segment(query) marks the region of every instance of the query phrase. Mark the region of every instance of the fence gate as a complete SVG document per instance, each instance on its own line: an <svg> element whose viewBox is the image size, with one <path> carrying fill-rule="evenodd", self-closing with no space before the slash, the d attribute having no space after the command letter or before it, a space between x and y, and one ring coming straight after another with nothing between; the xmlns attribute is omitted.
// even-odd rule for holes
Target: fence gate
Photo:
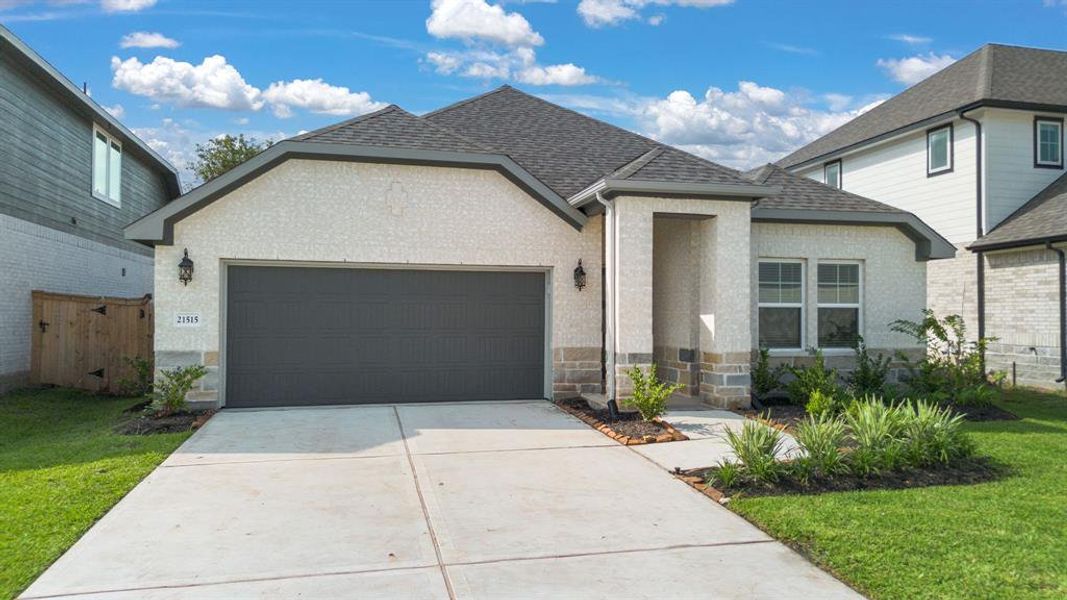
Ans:
<svg viewBox="0 0 1067 600"><path fill-rule="evenodd" d="M80 296L33 291L31 382L40 385L45 384L111 393L119 392L119 382L134 375L125 358L141 357L151 361L153 357L153 307L150 295L136 299Z"/></svg>

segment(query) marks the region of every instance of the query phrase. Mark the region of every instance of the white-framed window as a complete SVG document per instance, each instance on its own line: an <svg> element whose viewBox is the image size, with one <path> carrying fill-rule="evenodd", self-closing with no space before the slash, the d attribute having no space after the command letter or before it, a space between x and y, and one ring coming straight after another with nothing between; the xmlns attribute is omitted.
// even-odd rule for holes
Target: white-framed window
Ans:
<svg viewBox="0 0 1067 600"><path fill-rule="evenodd" d="M93 129L92 178L92 194L97 198L116 206L121 206L121 197L122 147L120 142L95 125Z"/></svg>
<svg viewBox="0 0 1067 600"><path fill-rule="evenodd" d="M824 166L824 183L829 186L840 189L842 186L842 165L840 159L826 164Z"/></svg>
<svg viewBox="0 0 1067 600"><path fill-rule="evenodd" d="M862 270L860 262L846 261L821 261L817 267L817 344L819 348L854 348L858 341L862 327Z"/></svg>
<svg viewBox="0 0 1067 600"><path fill-rule="evenodd" d="M783 349L798 350L804 348L804 264L801 260L779 259L760 259L758 263L758 339L760 347L771 349Z"/></svg>
<svg viewBox="0 0 1067 600"><path fill-rule="evenodd" d="M1063 120L1058 118L1044 117L1036 117L1034 127L1034 137L1035 167L1050 168L1063 168Z"/></svg>
<svg viewBox="0 0 1067 600"><path fill-rule="evenodd" d="M927 175L932 176L947 173L953 171L953 128L951 124L933 129L927 131Z"/></svg>

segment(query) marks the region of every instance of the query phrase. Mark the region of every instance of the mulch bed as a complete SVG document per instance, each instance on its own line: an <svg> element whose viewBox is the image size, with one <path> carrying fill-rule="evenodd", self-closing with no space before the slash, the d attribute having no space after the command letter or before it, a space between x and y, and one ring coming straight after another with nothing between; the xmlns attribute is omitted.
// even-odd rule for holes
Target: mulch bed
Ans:
<svg viewBox="0 0 1067 600"><path fill-rule="evenodd" d="M689 438L662 420L644 421L637 412L620 412L617 419L612 420L607 410L593 407L582 397L556 401L557 406L613 439L625 445L633 445L688 440Z"/></svg>
<svg viewBox="0 0 1067 600"><path fill-rule="evenodd" d="M953 405L948 405L952 410L963 415L967 421L974 421L978 422L985 421L1018 420L1018 416L1010 412L993 405L985 406Z"/></svg>
<svg viewBox="0 0 1067 600"><path fill-rule="evenodd" d="M1008 472L1007 468L985 457L975 457L948 465L927 469L908 469L883 473L866 477L851 475L842 475L805 483L791 476L784 476L774 483L757 483L747 482L735 488L718 489L705 483L709 474L714 473L718 467L702 468L676 472L675 475L706 495L721 503L725 503L729 497L740 494L751 497L793 494L805 495L844 491L887 489L902 489L946 485L967 485L991 481L1004 477Z"/></svg>
<svg viewBox="0 0 1067 600"><path fill-rule="evenodd" d="M209 420L216 411L202 411L198 412L177 412L163 417L159 417L143 414L119 425L114 431L124 435L147 435L161 433L171 433L184 432L198 429Z"/></svg>

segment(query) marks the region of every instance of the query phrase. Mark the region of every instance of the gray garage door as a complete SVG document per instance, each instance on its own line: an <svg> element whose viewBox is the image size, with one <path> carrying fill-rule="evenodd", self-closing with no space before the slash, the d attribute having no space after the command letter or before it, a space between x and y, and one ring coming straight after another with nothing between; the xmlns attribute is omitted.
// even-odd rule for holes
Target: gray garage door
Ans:
<svg viewBox="0 0 1067 600"><path fill-rule="evenodd" d="M238 407L543 398L544 394L545 280L544 273L231 266L228 270L226 332L226 406Z"/></svg>

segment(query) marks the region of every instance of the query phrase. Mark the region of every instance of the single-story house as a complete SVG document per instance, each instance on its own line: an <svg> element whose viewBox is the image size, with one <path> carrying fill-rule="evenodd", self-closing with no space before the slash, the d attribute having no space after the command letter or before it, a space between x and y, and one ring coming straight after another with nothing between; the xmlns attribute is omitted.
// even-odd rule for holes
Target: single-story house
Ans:
<svg viewBox="0 0 1067 600"><path fill-rule="evenodd" d="M277 143L251 160L126 227L126 237L156 246L156 368L202 362L210 371L190 398L231 407L538 398L604 393L610 400L628 393L627 369L659 363L662 373L708 404L725 407L748 406L753 350L763 344L783 358L803 357L811 346L847 360L860 334L873 349L922 351L914 341L888 330L892 319L918 318L926 297L926 261L954 255L955 248L912 214L766 166L747 175L505 86L418 117L394 106ZM187 257L193 264L192 278L179 278L179 264Z"/></svg>

